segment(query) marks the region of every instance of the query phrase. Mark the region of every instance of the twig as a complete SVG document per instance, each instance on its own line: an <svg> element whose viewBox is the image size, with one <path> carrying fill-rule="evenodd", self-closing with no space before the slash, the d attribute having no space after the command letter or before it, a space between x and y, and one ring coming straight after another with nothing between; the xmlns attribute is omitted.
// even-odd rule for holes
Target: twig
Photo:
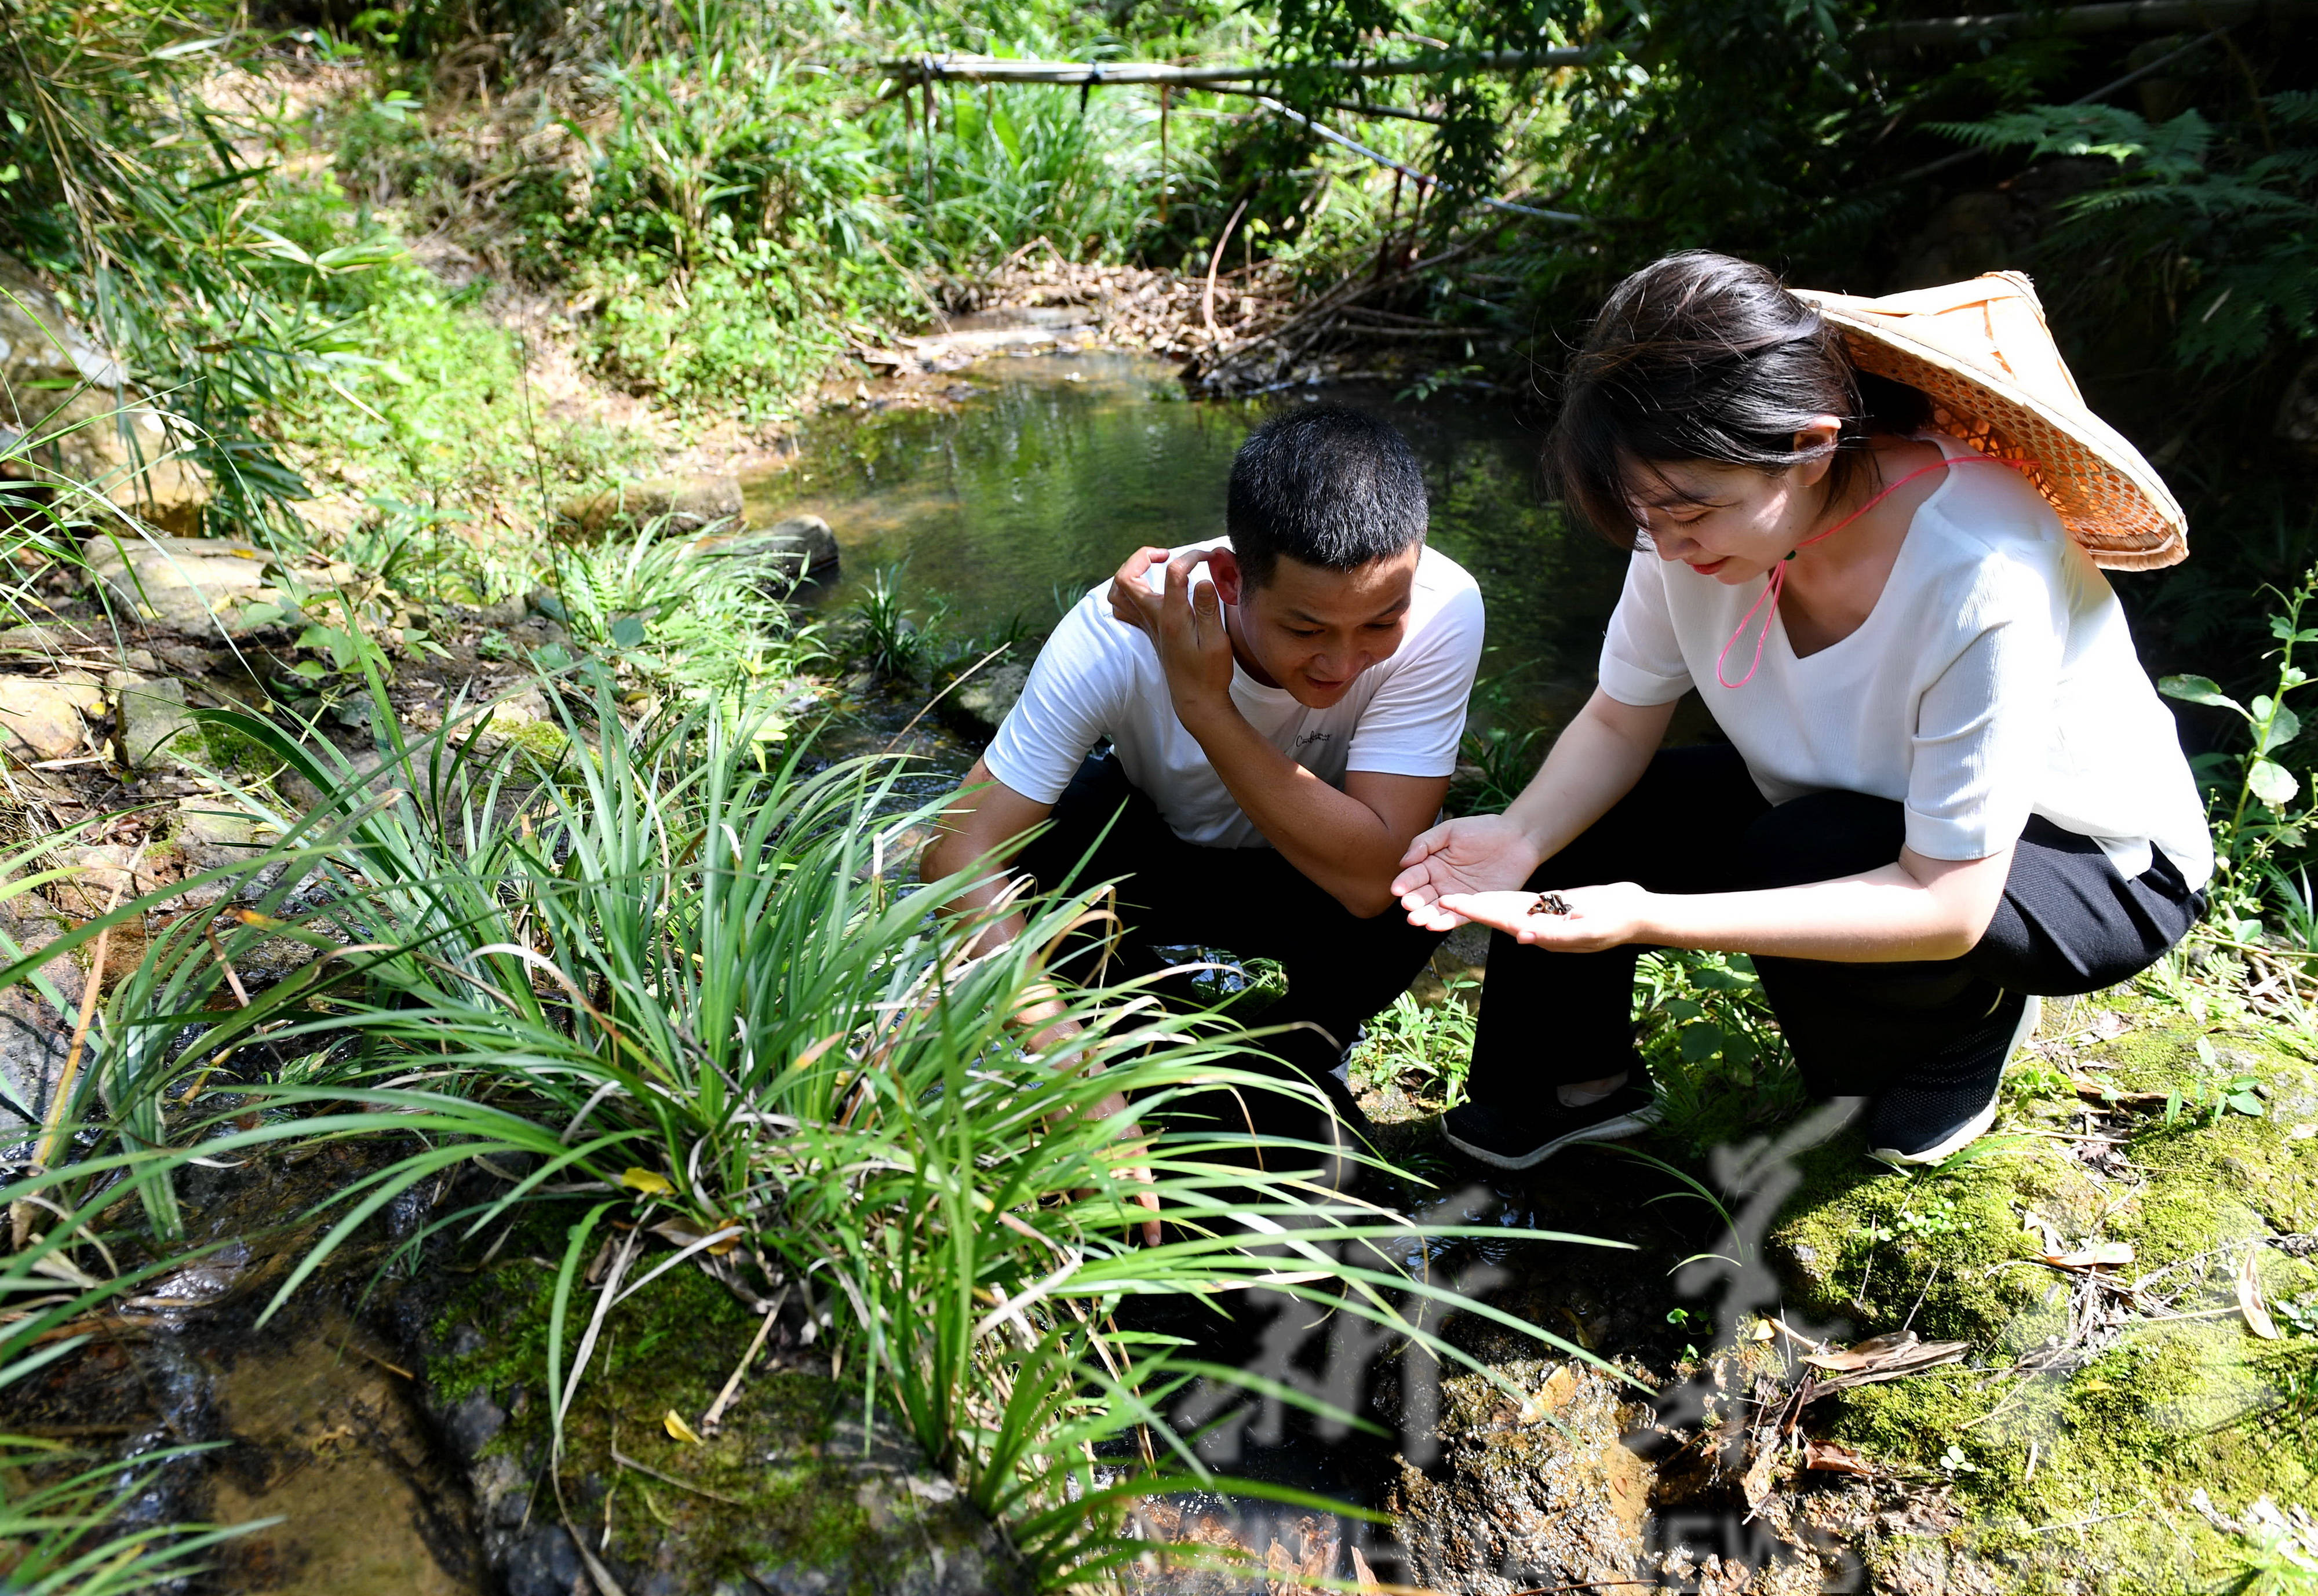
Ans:
<svg viewBox="0 0 2318 1596"><path fill-rule="evenodd" d="M100 930L94 947L91 966L85 979L77 1021L66 1060L48 1107L42 1136L34 1152L33 1165L45 1170L58 1152L63 1134L63 1116L70 1100L103 981L112 926ZM103 914L108 917L118 908L123 890L132 883L146 845L141 842L131 856L121 880L115 882ZM11 1215L14 1248L22 1250L29 1239L31 1211L25 1205L16 1204Z"/></svg>
<svg viewBox="0 0 2318 1596"><path fill-rule="evenodd" d="M1903 1333L1911 1329L1913 1321L1927 1296L1930 1285L1934 1283L1944 1266L1944 1262L1936 1265L1927 1278L1916 1302L1903 1323L1901 1330Z"/></svg>
<svg viewBox="0 0 2318 1596"><path fill-rule="evenodd" d="M2134 1508L2116 1512L2094 1516L2071 1521L2038 1527L2030 1529L2026 1532L2034 1535L2051 1532L2080 1529L2095 1524L2131 1516L2143 1511L2150 1503L2145 1500Z"/></svg>
<svg viewBox="0 0 2318 1596"><path fill-rule="evenodd" d="M1214 318L1214 301L1217 270L1230 238L1246 209L1252 195L1244 195L1235 208L1219 235L1208 263L1202 299L1202 319L1205 329L1212 336L1220 337Z"/></svg>
<svg viewBox="0 0 2318 1596"><path fill-rule="evenodd" d="M1457 185L1415 171L1269 96L1260 95L1254 97L1259 105L1303 127L1326 139L1417 182L1422 187L1430 187L1451 193ZM1548 210L1490 197L1477 197L1475 202L1489 209L1571 224L1586 224L1592 219L1572 212Z"/></svg>
<svg viewBox="0 0 2318 1596"><path fill-rule="evenodd" d="M744 1501L681 1479L628 1457L614 1446L610 1454L616 1465L639 1472L669 1485L732 1505L740 1506L748 1505Z"/></svg>
<svg viewBox="0 0 2318 1596"><path fill-rule="evenodd" d="M745 1375L765 1341L788 1291L786 1283L777 1292L751 1342L703 1419L700 1428L703 1434L712 1434L716 1430L726 1410L737 1394Z"/></svg>
<svg viewBox="0 0 2318 1596"><path fill-rule="evenodd" d="M992 650L942 688L915 714L888 743L883 752L890 755L934 707L974 675L1013 645L1011 641Z"/></svg>

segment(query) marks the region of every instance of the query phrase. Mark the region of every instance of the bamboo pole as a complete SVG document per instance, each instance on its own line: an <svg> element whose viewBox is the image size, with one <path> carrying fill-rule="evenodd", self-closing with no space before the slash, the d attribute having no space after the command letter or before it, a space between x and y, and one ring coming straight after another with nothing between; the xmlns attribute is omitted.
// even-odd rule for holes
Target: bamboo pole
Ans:
<svg viewBox="0 0 2318 1596"><path fill-rule="evenodd" d="M1194 87L1278 81L1294 68L1277 65L1191 67L1147 62L1078 63L960 55L928 55L877 60L875 68L903 87L931 81L1068 85L1083 87L1146 84ZM1451 71L1510 72L1581 66L1601 58L1602 46L1586 46L1521 50L1450 52L1436 56L1316 64L1314 69L1339 76L1360 78L1414 76ZM2139 0L2143 3L2174 3L2170 0Z"/></svg>
<svg viewBox="0 0 2318 1596"><path fill-rule="evenodd" d="M1419 210L1429 188L1447 192L1456 186L1439 178L1422 174L1340 133L1269 96L1256 94L1254 102L1264 109L1291 121L1323 138L1394 171L1419 184ZM1474 202L1489 209L1566 223L1583 224L1591 220L1577 213L1543 209L1491 197L1477 197Z"/></svg>
<svg viewBox="0 0 2318 1596"><path fill-rule="evenodd" d="M2062 7L2043 12L2017 12L1901 20L1862 31L1858 42L1869 48L1940 47L2017 33L2077 35L2124 31L2160 33L2195 27L2210 30L2268 16L2304 15L2314 10L2313 0L2109 0L2106 3Z"/></svg>
<svg viewBox="0 0 2318 1596"><path fill-rule="evenodd" d="M1162 84L1158 88L1161 159L1158 202L1158 220L1163 228L1168 219L1169 181L1169 106L1172 85Z"/></svg>

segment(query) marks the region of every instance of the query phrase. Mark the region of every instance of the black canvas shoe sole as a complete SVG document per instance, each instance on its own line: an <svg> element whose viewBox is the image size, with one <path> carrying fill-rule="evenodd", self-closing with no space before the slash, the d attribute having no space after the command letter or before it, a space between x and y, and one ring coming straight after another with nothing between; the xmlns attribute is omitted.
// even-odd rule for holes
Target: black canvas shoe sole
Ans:
<svg viewBox="0 0 2318 1596"><path fill-rule="evenodd" d="M1500 1170L1517 1171L1532 1169L1565 1149L1578 1144L1622 1140L1639 1134L1660 1122L1662 1111L1654 1101L1633 1109L1566 1131L1523 1152L1514 1153L1490 1149L1462 1139L1443 1123L1443 1133L1450 1144L1467 1157Z"/></svg>

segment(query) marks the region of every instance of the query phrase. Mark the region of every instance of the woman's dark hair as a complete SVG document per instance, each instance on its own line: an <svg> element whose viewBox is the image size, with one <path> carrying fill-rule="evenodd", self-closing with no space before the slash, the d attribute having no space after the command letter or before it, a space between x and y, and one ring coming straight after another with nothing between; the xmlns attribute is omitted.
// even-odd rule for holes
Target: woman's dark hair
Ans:
<svg viewBox="0 0 2318 1596"><path fill-rule="evenodd" d="M1702 249L1667 256L1626 278L1613 291L1564 377L1561 409L1549 445L1549 465L1559 493L1586 523L1621 547L1634 546L1635 465L1696 461L1749 467L1768 473L1833 453L1826 486L1831 499L1875 468L1867 442L1873 432L1915 432L1929 419L1929 402L1918 390L1855 370L1837 329L1761 266ZM1817 417L1841 417L1841 435L1828 448L1797 451L1794 435Z"/></svg>

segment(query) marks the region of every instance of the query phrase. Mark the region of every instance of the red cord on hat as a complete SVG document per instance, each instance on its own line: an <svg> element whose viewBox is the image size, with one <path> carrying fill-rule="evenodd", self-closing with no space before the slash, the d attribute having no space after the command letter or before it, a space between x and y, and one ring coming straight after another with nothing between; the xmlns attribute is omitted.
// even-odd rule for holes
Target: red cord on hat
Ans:
<svg viewBox="0 0 2318 1596"><path fill-rule="evenodd" d="M1941 461L1923 467L1890 484L1830 527L1801 542L1769 570L1765 588L1745 614L1717 659L1717 680L1725 689L1736 689L1747 686L1757 670L1783 587L1784 570L1795 553L1841 531L1902 488L1919 478L1955 464L1981 462L2009 466L2010 462L1995 457L1975 453ZM1759 610L1764 612L1752 661L1746 675L1735 683L1726 679L1723 668L1730 651L1738 642Z"/></svg>

